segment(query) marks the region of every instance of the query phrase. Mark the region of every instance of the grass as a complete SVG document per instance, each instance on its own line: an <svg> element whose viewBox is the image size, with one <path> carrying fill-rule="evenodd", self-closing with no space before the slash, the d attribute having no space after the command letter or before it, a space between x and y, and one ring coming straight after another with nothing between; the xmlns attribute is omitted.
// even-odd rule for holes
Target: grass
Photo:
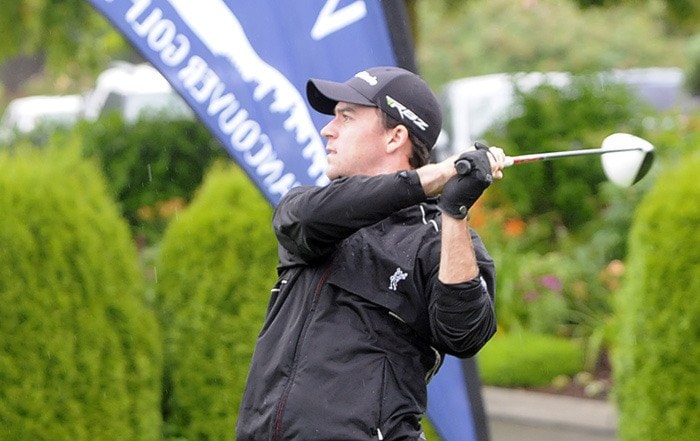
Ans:
<svg viewBox="0 0 700 441"><path fill-rule="evenodd" d="M498 334L485 346L478 355L480 374L482 382L487 385L506 387L538 387L548 385L557 377L563 375L572 376L583 370L583 350L577 341L522 331L503 334Z"/></svg>

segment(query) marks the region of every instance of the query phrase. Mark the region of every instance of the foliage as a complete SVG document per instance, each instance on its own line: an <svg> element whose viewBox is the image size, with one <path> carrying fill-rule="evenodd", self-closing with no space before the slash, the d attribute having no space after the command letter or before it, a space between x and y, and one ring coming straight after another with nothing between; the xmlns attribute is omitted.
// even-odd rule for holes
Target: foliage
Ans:
<svg viewBox="0 0 700 441"><path fill-rule="evenodd" d="M688 41L686 49L688 57L688 66L685 73L686 75L686 87L690 93L696 96L700 96L700 33L698 33Z"/></svg>
<svg viewBox="0 0 700 441"><path fill-rule="evenodd" d="M445 14L431 1L421 1L418 6L420 40L417 46L417 58L423 75L430 84L436 87L456 78L499 72L544 71L569 71L577 73L623 68L651 66L683 66L683 39L669 37L664 33L663 22L651 7L641 7L637 4L614 6L604 9L595 8L581 10L571 1L546 0L514 2L510 0L471 0L451 9Z"/></svg>
<svg viewBox="0 0 700 441"><path fill-rule="evenodd" d="M193 120L171 120L167 118L155 118L141 119L129 125L117 114L110 114L94 123L82 123L76 131L82 139L84 153L98 159L108 179L109 186L134 232L152 243L156 242L170 219L184 208L201 182L206 169L217 159L228 157L224 149L201 123Z"/></svg>
<svg viewBox="0 0 700 441"><path fill-rule="evenodd" d="M590 7L613 6L621 4L626 4L639 7L641 3L647 3L645 6L654 8L663 19L666 27L680 33L694 30L700 22L700 6L694 0L648 0L644 2L637 0L575 0L582 7Z"/></svg>
<svg viewBox="0 0 700 441"><path fill-rule="evenodd" d="M696 31L700 22L700 4L694 0L665 0L663 3L665 7L665 15L668 17L667 22L670 29L676 32L691 32Z"/></svg>
<svg viewBox="0 0 700 441"><path fill-rule="evenodd" d="M497 287L496 312L500 329L507 332L535 329L552 335L582 337L584 342L586 369L593 369L600 356L616 341L616 329L612 301L619 289L629 255L627 238L632 222L632 216L640 200L653 186L662 170L673 169L700 145L700 114L684 114L673 112L644 117L646 137L656 146L655 164L644 179L630 188L620 188L609 182L600 184L596 197L598 208L595 216L575 233L560 227L551 213L524 218L518 215L511 201L501 189L506 180L495 183L472 211L471 223L479 232L495 260L497 269ZM554 292L544 284L543 279L550 286L561 287Z"/></svg>
<svg viewBox="0 0 700 441"><path fill-rule="evenodd" d="M143 281L138 269L136 254L127 227L107 193L104 181L96 166L81 159L75 147L49 148L45 150L25 149L0 154L0 300L0 425L0 440L157 440L160 436L161 351L156 319L143 300Z"/></svg>
<svg viewBox="0 0 700 441"><path fill-rule="evenodd" d="M514 333L499 333L479 352L478 357L481 379L486 384L507 387L526 387L543 386L551 383L553 379L561 375L572 376L581 370L583 366L580 347L575 341L556 337L529 332L516 332Z"/></svg>
<svg viewBox="0 0 700 441"><path fill-rule="evenodd" d="M552 85L544 84L531 91L518 91L510 119L504 123L500 133L494 132L487 136L491 143L503 147L510 156L543 152L598 148L606 135L618 131L639 133L641 124L641 113L638 109L643 107L624 86L609 83L597 76L574 77L571 86L562 89ZM554 162L541 162L523 165L508 170L504 183L500 188L513 203L518 214L524 218L549 213L556 217L555 221L568 229L577 230L592 219L600 208L597 196L599 184L605 180L598 155L568 160L564 159ZM528 185L513 185L512 182L523 183Z"/></svg>
<svg viewBox="0 0 700 441"><path fill-rule="evenodd" d="M692 0L649 0L645 1L633 0L576 0L574 3L578 4L582 9L596 7L603 7L614 8L623 5L646 8L652 9L664 24L666 28L680 29L680 33L691 31L692 32L700 21L700 6ZM448 13L454 11L460 6L467 2L463 0L442 0ZM407 5L409 9L416 0L406 0ZM469 0L469 2L473 3L479 0Z"/></svg>
<svg viewBox="0 0 700 441"><path fill-rule="evenodd" d="M158 277L157 289L160 318L165 333L167 366L164 411L166 426L166 438L207 439L233 440L237 414L255 341L264 317L269 291L275 280L276 244L270 226L271 208L239 169L219 166L209 173L201 189L189 208L170 224L163 239L157 271Z"/></svg>
<svg viewBox="0 0 700 441"><path fill-rule="evenodd" d="M50 70L70 81L77 77L81 77L105 67L111 59L130 52L128 44L112 26L85 0L4 0L0 15L0 27L3 31L3 37L0 41L0 62L15 55L26 55L44 54Z"/></svg>
<svg viewBox="0 0 700 441"><path fill-rule="evenodd" d="M595 309L593 304L598 300L591 292L590 271L585 266L581 267L576 261L560 252L554 251L542 256L531 253L518 253L518 267L500 266L504 270L516 270L504 275L502 279L507 277L511 286L511 293L516 294L503 311L510 313L507 327L514 329L526 329L533 332L570 338L576 332L576 328L585 325L585 316L581 313L589 308Z"/></svg>
<svg viewBox="0 0 700 441"><path fill-rule="evenodd" d="M619 345L615 348L614 367L617 401L620 412L620 439L640 441L662 439L695 440L700 436L700 421L697 416L700 377L696 362L700 359L700 347L696 344L700 331L700 296L700 249L697 245L697 227L700 223L700 188L697 184L697 171L700 166L700 156L695 150L675 167L669 168L659 177L654 188L645 197L636 214L630 238L630 256L627 274L617 307Z"/></svg>
<svg viewBox="0 0 700 441"><path fill-rule="evenodd" d="M443 0L439 2L420 0L405 0L423 73L431 84L438 85L457 77L502 71L533 70L592 70L647 65L680 66L682 61L678 38L668 38L667 33L681 34L678 29L694 31L700 18L698 7L693 0L639 1L603 1L605 8L578 8L576 2L548 0L513 2L509 0ZM64 83L83 79L106 67L111 59L133 59L134 51L127 42L89 3L82 0L5 0L0 15L0 27L3 31L3 38L0 42L0 63L16 55L46 54L49 70Z"/></svg>

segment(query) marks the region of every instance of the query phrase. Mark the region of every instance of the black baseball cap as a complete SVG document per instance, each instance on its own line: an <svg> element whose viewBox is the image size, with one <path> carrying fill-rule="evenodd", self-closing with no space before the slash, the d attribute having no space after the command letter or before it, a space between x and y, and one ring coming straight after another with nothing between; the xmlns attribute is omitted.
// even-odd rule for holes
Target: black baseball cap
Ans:
<svg viewBox="0 0 700 441"><path fill-rule="evenodd" d="M397 67L375 67L357 73L350 79L343 83L317 79L309 79L306 89L307 98L311 106L320 113L333 115L336 104L342 102L377 107L406 126L408 130L430 148L434 146L440 132L442 123L442 114L438 100L425 81L410 71Z"/></svg>

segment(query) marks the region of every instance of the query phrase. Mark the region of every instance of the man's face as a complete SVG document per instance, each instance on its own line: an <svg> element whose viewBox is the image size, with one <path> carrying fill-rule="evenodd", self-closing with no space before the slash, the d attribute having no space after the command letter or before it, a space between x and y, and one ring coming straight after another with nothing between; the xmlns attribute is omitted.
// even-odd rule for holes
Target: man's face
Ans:
<svg viewBox="0 0 700 441"><path fill-rule="evenodd" d="M341 177L356 175L371 175L381 172L382 159L385 155L388 132L383 127L381 114L379 108L340 102L335 106L335 117L321 131L321 135L327 139L326 149L328 165L326 175L332 180Z"/></svg>

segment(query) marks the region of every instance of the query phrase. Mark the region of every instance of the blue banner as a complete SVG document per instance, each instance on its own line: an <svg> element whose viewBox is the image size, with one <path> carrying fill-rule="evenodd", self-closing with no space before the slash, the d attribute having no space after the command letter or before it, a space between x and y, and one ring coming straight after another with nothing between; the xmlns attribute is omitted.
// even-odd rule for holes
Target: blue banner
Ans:
<svg viewBox="0 0 700 441"><path fill-rule="evenodd" d="M147 0L91 0L94 6L119 29L146 59L157 68L183 97L203 122L215 135L273 205L291 188L297 185L326 184L324 143L318 131L329 119L309 109L305 99L305 84L309 77L344 80L365 67L377 65L397 65L381 2L358 0L299 1Z"/></svg>
<svg viewBox="0 0 700 441"><path fill-rule="evenodd" d="M325 185L328 181L324 174L326 161L325 144L319 132L331 117L312 111L305 100L305 85L309 77L344 81L359 71L371 66L394 65L416 72L412 45L402 0L89 0L171 84L192 108L200 119L222 143L232 157L273 205L291 188L298 185ZM464 374L457 359L449 359L430 388L429 417L446 441L487 439L483 432L474 429L474 418L464 386Z"/></svg>

